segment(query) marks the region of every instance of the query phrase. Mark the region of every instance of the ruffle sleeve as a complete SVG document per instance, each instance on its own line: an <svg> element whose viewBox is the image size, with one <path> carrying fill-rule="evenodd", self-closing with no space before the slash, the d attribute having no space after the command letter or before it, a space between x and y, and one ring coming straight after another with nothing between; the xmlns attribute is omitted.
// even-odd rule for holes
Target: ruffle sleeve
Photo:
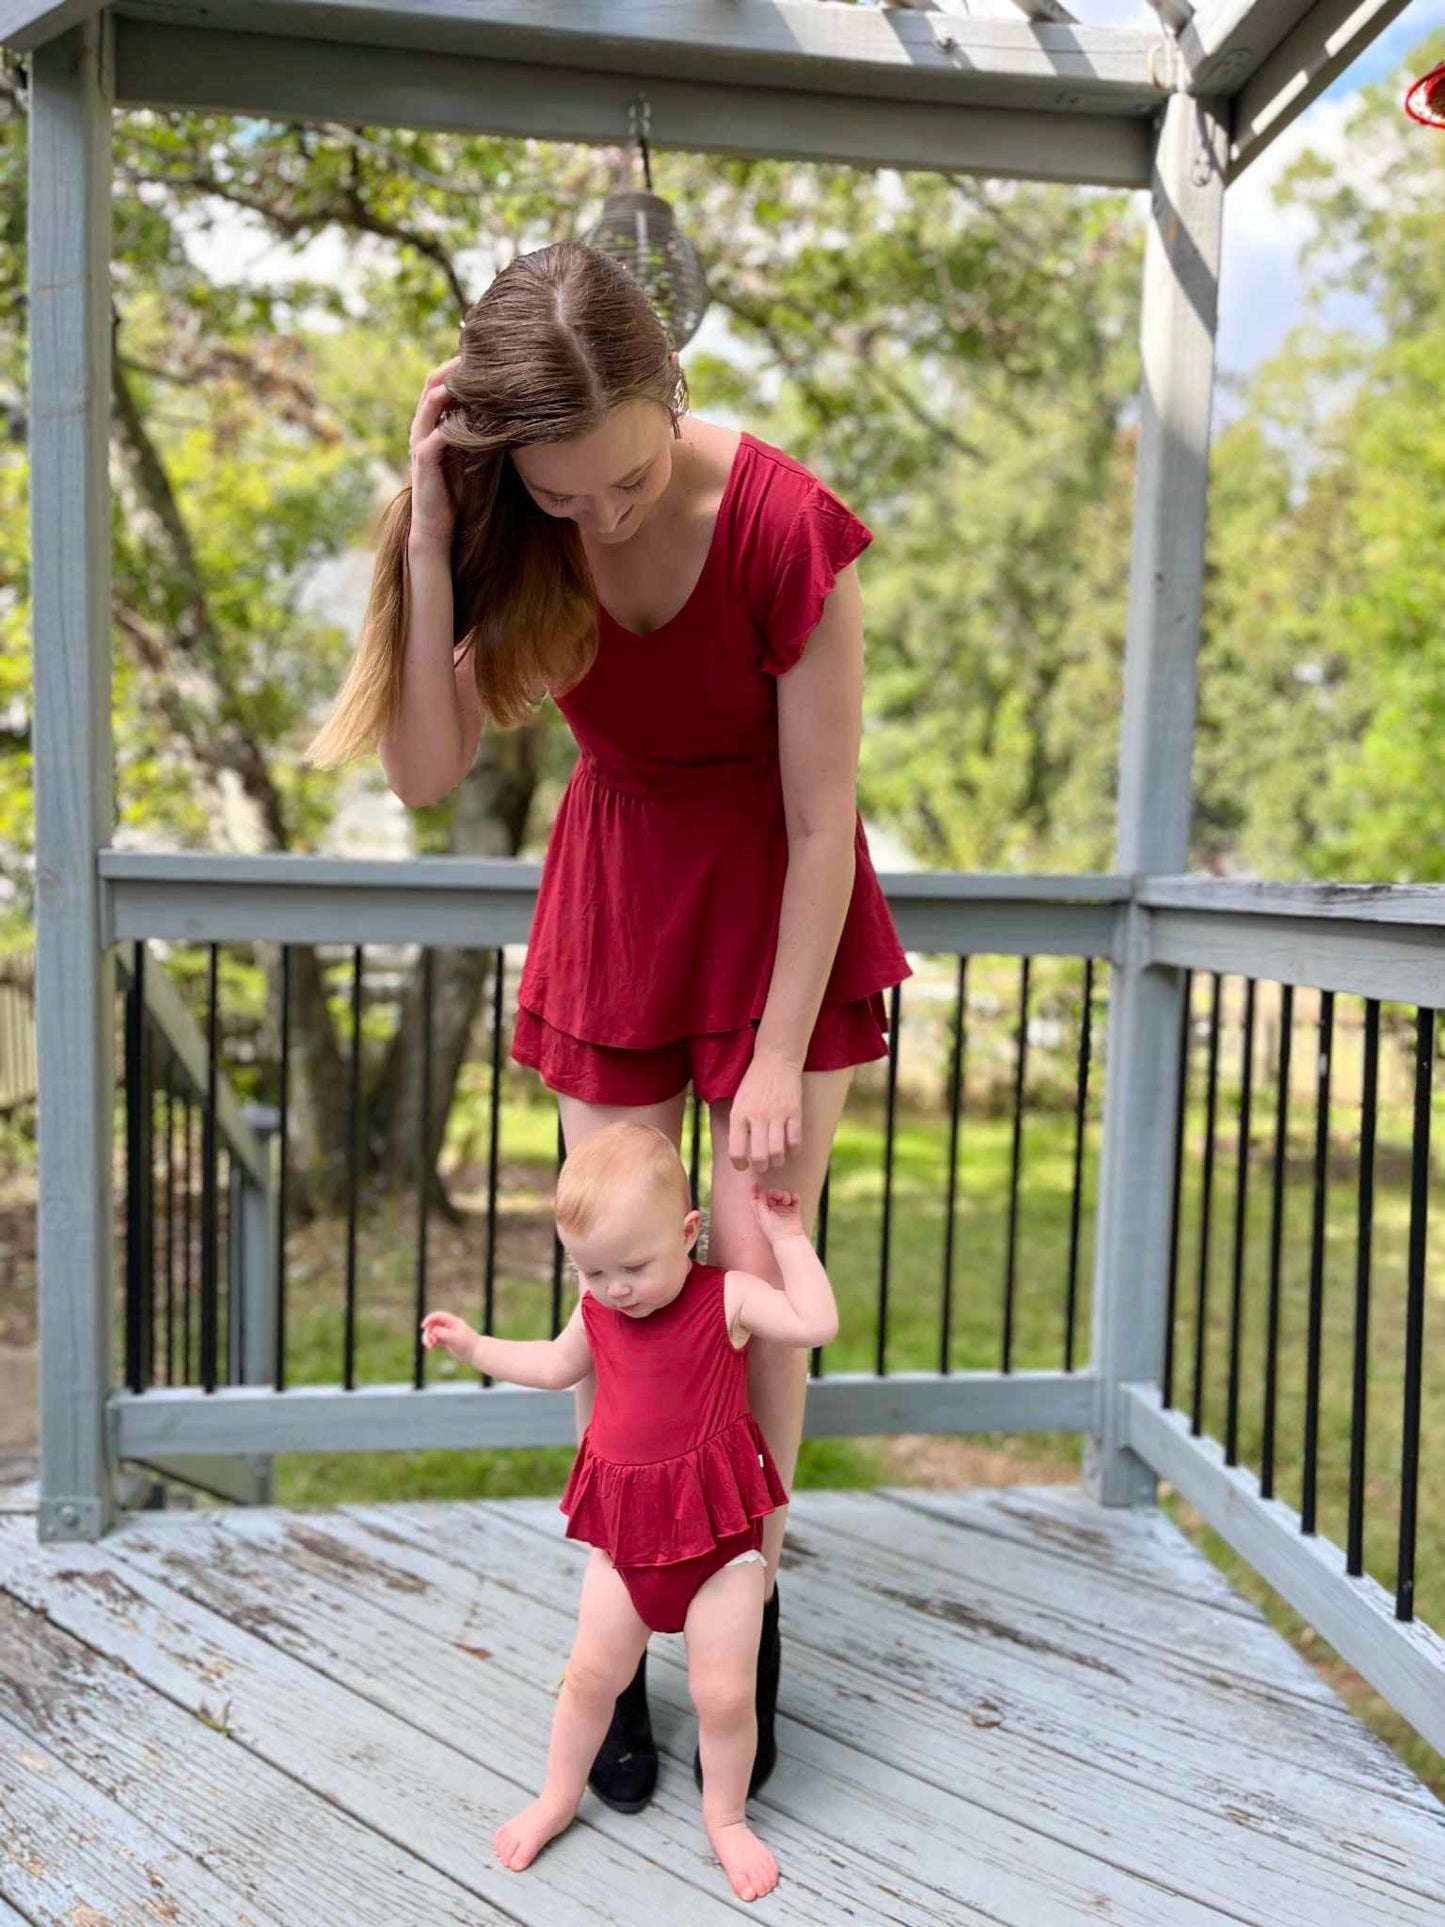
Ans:
<svg viewBox="0 0 1445 1927"><path fill-rule="evenodd" d="M583 1441L559 1505L568 1518L565 1535L604 1548L617 1564L663 1565L704 1555L724 1538L746 1531L752 1521L788 1504L787 1492L754 1417L748 1412L690 1451L675 1457L635 1465L602 1459Z"/></svg>
<svg viewBox="0 0 1445 1927"><path fill-rule="evenodd" d="M872 532L837 496L816 480L798 507L784 544L765 621L765 640L761 662L762 670L775 676L784 674L798 662L808 638L821 617L826 598L835 584L837 573L854 560L872 541Z"/></svg>

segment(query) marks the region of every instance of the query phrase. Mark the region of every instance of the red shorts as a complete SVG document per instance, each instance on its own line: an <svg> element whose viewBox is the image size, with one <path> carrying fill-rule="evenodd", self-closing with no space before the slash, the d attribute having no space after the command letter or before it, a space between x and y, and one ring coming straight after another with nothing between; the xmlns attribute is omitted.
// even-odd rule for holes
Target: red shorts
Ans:
<svg viewBox="0 0 1445 1927"><path fill-rule="evenodd" d="M703 1102L727 1101L735 1095L753 1056L756 1023L734 1031L689 1036L652 1049L632 1049L590 1043L557 1030L532 1011L519 1006L511 1051L514 1060L537 1071L548 1088L592 1104L623 1107L663 1103L692 1085ZM870 997L822 1011L815 1022L803 1068L809 1072L837 1070L876 1060L888 1054L885 1001L881 992Z"/></svg>
<svg viewBox="0 0 1445 1927"><path fill-rule="evenodd" d="M744 1532L721 1539L709 1552L695 1557L660 1565L623 1565L616 1568L640 1617L651 1631L665 1633L682 1632L691 1602L705 1582L744 1552L761 1550L764 1522L758 1517Z"/></svg>

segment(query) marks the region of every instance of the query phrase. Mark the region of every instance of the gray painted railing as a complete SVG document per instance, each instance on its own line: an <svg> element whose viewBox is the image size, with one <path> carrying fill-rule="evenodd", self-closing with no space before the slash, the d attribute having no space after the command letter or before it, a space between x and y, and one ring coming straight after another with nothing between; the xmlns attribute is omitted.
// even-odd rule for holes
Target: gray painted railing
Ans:
<svg viewBox="0 0 1445 1927"><path fill-rule="evenodd" d="M173 1376L173 1229L168 1220L164 1304L156 1304L151 1185L154 1167L152 1144L158 1099L164 1104L166 1153L171 1156L173 1102L180 1101L188 1137L192 1107L214 1114L216 1138L227 1159L226 1369L231 1384L264 1384L268 1372L275 1301L272 1279L275 1238L275 1112L268 1106L243 1103L222 1073L212 1083L209 1045L163 968L136 944L133 955L122 945L115 956L118 986L125 992L127 1018L122 1076L128 1112L126 1348L129 1386L137 1391L156 1376L155 1348L159 1318L166 1380ZM273 1491L270 1454L254 1448L238 1454L172 1454L137 1450L129 1455L156 1472L238 1502L267 1503ZM212 1250L221 1243L212 1230Z"/></svg>
<svg viewBox="0 0 1445 1927"><path fill-rule="evenodd" d="M1374 1577L1346 1570L1346 1555L1303 1526L1299 1515L1163 1400L1158 1359L1139 1376L1110 1370L1099 1336L1146 1284L1159 1295L1146 1323L1164 1329L1164 1281L1118 1264L1128 1246L1126 1209L1123 1243L1098 1240L1091 1363L1076 1371L836 1373L811 1382L807 1424L814 1434L1078 1430L1094 1469L1106 1429L1148 1486L1165 1477L1436 1745L1445 1744L1445 1647L1432 1630L1406 1617ZM1023 878L926 874L883 879L899 931L910 950L960 955L1093 957L1134 975L1137 996L1179 997L1186 970L1407 1002L1432 1013L1445 994L1445 891L1242 884L1186 877ZM505 945L525 938L537 881L536 866L464 859L361 863L322 859L149 856L110 851L100 858L104 928L114 944L146 940ZM311 1385L277 1392L255 1385L110 1392L106 1406L115 1452L140 1458L426 1446L476 1447L570 1442L570 1399L509 1388L362 1386L350 1391ZM1165 1128L1145 1159L1106 1120L1101 1191L1127 1189L1123 1160L1166 1188L1178 1178ZM1177 1110L1180 1056L1176 1044L1135 1065L1132 1074L1161 1124ZM1168 1195L1147 1200L1153 1218L1169 1221Z"/></svg>

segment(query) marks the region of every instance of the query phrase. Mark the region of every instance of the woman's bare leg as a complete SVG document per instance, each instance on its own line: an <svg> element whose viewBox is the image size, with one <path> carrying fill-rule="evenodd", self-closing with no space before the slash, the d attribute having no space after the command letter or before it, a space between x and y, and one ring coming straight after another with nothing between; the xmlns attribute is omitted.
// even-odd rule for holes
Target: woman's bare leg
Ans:
<svg viewBox="0 0 1445 1927"><path fill-rule="evenodd" d="M755 1173L735 1170L727 1156L730 1104L711 1105L713 1165L708 1257L711 1264L755 1273L781 1288L781 1280L770 1247L757 1227L750 1200ZM749 1345L749 1391L752 1408L787 1487L791 1487L801 1440L809 1355L800 1349L754 1338ZM851 1070L803 1074L802 1148L767 1176L766 1183L798 1192L804 1224L812 1227L833 1143L851 1079ZM782 1547L787 1512L784 1508L765 1518L763 1550L768 1563L767 1592L771 1595Z"/></svg>
<svg viewBox="0 0 1445 1927"><path fill-rule="evenodd" d="M594 1548L584 1577L576 1635L554 1714L544 1786L538 1798L498 1828L492 1840L501 1864L516 1872L526 1868L546 1842L565 1829L577 1812L595 1754L608 1728L617 1695L632 1677L650 1635L606 1553Z"/></svg>
<svg viewBox="0 0 1445 1927"><path fill-rule="evenodd" d="M662 1131L680 1146L686 1089L660 1104L632 1107L591 1104L564 1094L558 1094L559 1117L565 1145L569 1151L610 1124L621 1121L650 1125ZM574 1397L578 1440L591 1417L595 1393L595 1378L591 1372L576 1387Z"/></svg>

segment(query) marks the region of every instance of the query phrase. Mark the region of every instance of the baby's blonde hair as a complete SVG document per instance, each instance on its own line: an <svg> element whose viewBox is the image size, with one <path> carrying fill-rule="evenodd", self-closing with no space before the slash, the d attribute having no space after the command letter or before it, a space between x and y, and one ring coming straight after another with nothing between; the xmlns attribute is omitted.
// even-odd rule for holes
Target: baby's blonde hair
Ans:
<svg viewBox="0 0 1445 1927"><path fill-rule="evenodd" d="M585 1235L594 1225L605 1202L623 1186L633 1186L640 1193L661 1203L674 1203L684 1216L693 1208L689 1180L671 1138L653 1126L620 1120L588 1138L566 1156L556 1190L556 1221L562 1234Z"/></svg>

